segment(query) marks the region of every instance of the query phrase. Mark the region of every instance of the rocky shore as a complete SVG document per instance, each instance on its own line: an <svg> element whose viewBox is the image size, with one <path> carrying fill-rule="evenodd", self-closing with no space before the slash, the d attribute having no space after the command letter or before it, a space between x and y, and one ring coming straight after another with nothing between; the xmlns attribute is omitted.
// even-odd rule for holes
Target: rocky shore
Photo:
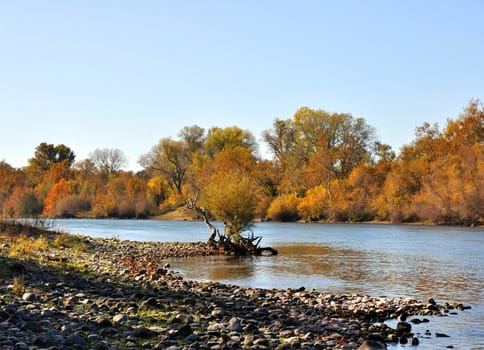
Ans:
<svg viewBox="0 0 484 350"><path fill-rule="evenodd" d="M422 335L412 333L412 323L428 322L427 315L443 315L465 309L463 305L437 304L433 299L424 302L408 299L371 297L359 295L331 295L321 291L299 289L273 290L248 288L211 282L199 282L181 279L167 264L167 258L212 254L203 243L149 243L80 237L55 244L56 235L47 237L45 245L35 246L23 254L14 254L20 250L14 239L4 239L0 246L0 349L289 349L384 349L386 343L418 344ZM396 318L400 320L394 329L386 325L383 321ZM441 334L431 334L426 336L446 336Z"/></svg>

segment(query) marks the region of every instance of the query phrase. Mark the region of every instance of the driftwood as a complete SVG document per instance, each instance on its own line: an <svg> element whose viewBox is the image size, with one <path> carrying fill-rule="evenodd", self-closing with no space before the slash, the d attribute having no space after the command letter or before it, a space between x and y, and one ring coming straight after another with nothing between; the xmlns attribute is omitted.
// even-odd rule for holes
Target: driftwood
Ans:
<svg viewBox="0 0 484 350"><path fill-rule="evenodd" d="M228 225L224 222L225 232L222 233L210 222L208 214L204 208L197 205L198 194L195 199L187 199L186 204L187 208L193 210L202 217L203 221L210 231L210 235L207 244L210 249L229 255L237 255L241 256L246 255L277 255L278 251L270 247L259 247L262 236L255 236L251 232L246 238L240 235L234 236L226 234Z"/></svg>

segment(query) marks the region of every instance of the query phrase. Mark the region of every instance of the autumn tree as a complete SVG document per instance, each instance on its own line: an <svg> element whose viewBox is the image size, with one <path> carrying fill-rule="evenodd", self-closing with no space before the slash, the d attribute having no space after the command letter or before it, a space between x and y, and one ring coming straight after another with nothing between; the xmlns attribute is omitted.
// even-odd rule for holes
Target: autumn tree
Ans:
<svg viewBox="0 0 484 350"><path fill-rule="evenodd" d="M253 154L257 154L258 149L258 145L253 135L250 131L242 129L236 126L232 126L224 128L214 127L209 129L206 141L204 147L208 155L213 158L225 148L229 148L240 147L249 149Z"/></svg>
<svg viewBox="0 0 484 350"><path fill-rule="evenodd" d="M252 227L255 214L255 209L260 193L260 188L254 180L249 174L238 171L231 171L229 172L217 173L212 178L210 182L203 190L201 198L201 204L213 215L215 219L224 222L225 228L225 232L230 238L238 239L241 233L248 230Z"/></svg>
<svg viewBox="0 0 484 350"><path fill-rule="evenodd" d="M484 107L476 100L472 100L461 115L455 120L449 120L444 132L439 134L438 141L431 143L431 151L420 155L428 158L428 153L432 153L431 161L428 165L429 172L423 177L420 190L414 196L413 203L421 218L434 222L448 224L479 224L484 216L484 159Z"/></svg>
<svg viewBox="0 0 484 350"><path fill-rule="evenodd" d="M363 118L354 118L351 114L343 113L329 113L323 110L314 110L304 107L297 111L294 117L296 128L296 138L297 142L296 153L302 165L309 168L306 173L309 178L320 177L321 182L326 181L330 178L345 178L355 166L368 159L371 152L374 139L374 128L368 125ZM318 160L314 163L318 164L324 163L325 171L317 167L316 172L312 171L311 161L315 156Z"/></svg>
<svg viewBox="0 0 484 350"><path fill-rule="evenodd" d="M63 216L58 214L57 208L60 201L65 198L72 193L71 189L68 183L65 179L61 179L59 182L54 185L47 195L45 199L45 206L43 212L44 215L49 216Z"/></svg>
<svg viewBox="0 0 484 350"><path fill-rule="evenodd" d="M22 170L16 169L9 164L4 161L0 161L0 213L6 216L9 216L6 204L7 201L14 191L16 187L19 188L23 187L25 180L25 175Z"/></svg>
<svg viewBox="0 0 484 350"><path fill-rule="evenodd" d="M374 139L374 129L366 123L363 118L354 118L351 114L341 113L329 113L323 110L314 110L304 106L296 112L292 120L275 120L273 129L264 132L263 136L284 173L280 180L280 188L282 193L295 192L301 195L310 188L324 183L328 186L334 178L345 178L355 166L370 158Z"/></svg>

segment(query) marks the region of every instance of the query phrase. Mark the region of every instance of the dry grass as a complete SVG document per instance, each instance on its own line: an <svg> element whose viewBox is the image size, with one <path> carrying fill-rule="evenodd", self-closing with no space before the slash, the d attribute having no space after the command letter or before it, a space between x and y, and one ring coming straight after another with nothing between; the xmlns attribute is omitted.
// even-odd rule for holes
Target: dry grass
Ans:
<svg viewBox="0 0 484 350"><path fill-rule="evenodd" d="M23 276L15 276L13 280L13 293L18 296L21 296L24 292L25 291L24 278Z"/></svg>
<svg viewBox="0 0 484 350"><path fill-rule="evenodd" d="M36 259L40 257L47 251L48 247L48 242L46 236L40 236L37 238L28 237L27 235L23 234L16 239L12 240L10 249L9 256L13 258L24 258L28 257Z"/></svg>
<svg viewBox="0 0 484 350"><path fill-rule="evenodd" d="M54 239L52 243L53 247L58 248L68 248L72 249L74 253L78 253L87 251L88 249L87 245L85 241L81 236L64 233L59 233Z"/></svg>

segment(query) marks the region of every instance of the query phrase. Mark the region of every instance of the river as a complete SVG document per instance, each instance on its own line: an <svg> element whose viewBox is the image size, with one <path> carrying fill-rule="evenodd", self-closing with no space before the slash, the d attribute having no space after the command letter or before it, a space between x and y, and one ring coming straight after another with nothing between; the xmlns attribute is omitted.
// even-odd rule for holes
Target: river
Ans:
<svg viewBox="0 0 484 350"><path fill-rule="evenodd" d="M402 225L265 223L256 223L254 233L263 237L262 246L270 246L280 251L278 256L240 258L214 257L177 259L170 262L173 269L186 278L203 281L210 280L231 284L261 288L297 288L303 286L308 289L316 289L335 294L346 293L356 293L374 296L409 297L424 301L432 297L439 302L460 302L473 308L447 317L433 317L430 324L414 325L414 331L420 333L421 341L418 349L443 349L452 346L456 349L484 349L484 229L477 228ZM73 233L105 238L116 238L141 241L177 241L182 242L205 241L209 232L202 222L193 221L85 220L70 219L54 221L55 227ZM429 328L434 332L449 334L449 338L425 338L424 333ZM404 348L404 345L393 345L392 349Z"/></svg>

